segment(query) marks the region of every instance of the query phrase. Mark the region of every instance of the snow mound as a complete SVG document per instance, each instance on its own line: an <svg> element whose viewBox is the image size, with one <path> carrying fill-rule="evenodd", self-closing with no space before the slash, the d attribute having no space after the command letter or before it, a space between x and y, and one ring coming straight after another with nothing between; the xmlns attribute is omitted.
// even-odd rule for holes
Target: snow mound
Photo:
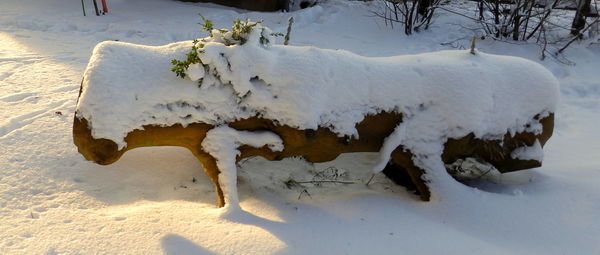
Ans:
<svg viewBox="0 0 600 255"><path fill-rule="evenodd" d="M257 116L302 129L315 129L320 126L328 127L341 136L357 134L355 126L366 115L381 112L401 112L409 118L428 111L434 117L417 132L427 135L436 130L442 130L446 137L460 137L472 132L478 137L522 131L535 115L554 111L558 100L558 83L551 73L537 63L516 57L491 55L479 52L474 55L464 51L444 51L424 54L374 58L360 56L347 51L264 44L260 42L262 25L257 24L246 43L229 45L209 37L198 52L204 72L196 65L193 77L201 80L178 79L171 71L170 59L183 58L190 47L190 42L180 42L158 47L108 41L99 44L94 51L84 75L83 90L77 108L77 116L88 120L94 137L114 140L122 148L126 145L124 138L127 133L147 125L186 125L199 122L217 125L253 116Z"/></svg>
<svg viewBox="0 0 600 255"><path fill-rule="evenodd" d="M460 138L472 133L480 139L500 139L505 134L526 131L541 134L540 119L555 111L558 100L558 82L550 72L537 63L520 58L465 51L445 51L415 55L384 57L363 57L347 51L277 45L271 45L271 31L260 24L246 21L246 27L238 22L238 30L211 30L211 36L190 43L180 42L158 47L152 47L116 42L103 42L96 47L85 74L83 89L77 109L77 117L87 119L94 137L113 140L122 148L126 146L124 138L128 133L145 125L169 126L176 124L204 123L219 125L255 116L300 129L315 129L326 126L340 136L357 136L356 124L367 115L383 112L402 112L404 120L385 141L381 150L379 163L372 169L376 172L381 171L395 148L402 146L414 154L413 162L419 167L437 172L445 172L441 157L444 143L450 138ZM181 80L171 73L170 60L188 58L191 46L197 58L187 69ZM531 153L514 152L521 158Z"/></svg>

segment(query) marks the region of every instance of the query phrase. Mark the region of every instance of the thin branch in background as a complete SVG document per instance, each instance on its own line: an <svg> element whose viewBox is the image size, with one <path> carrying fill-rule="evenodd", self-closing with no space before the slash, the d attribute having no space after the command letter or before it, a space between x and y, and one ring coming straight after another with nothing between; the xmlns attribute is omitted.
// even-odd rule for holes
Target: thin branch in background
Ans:
<svg viewBox="0 0 600 255"><path fill-rule="evenodd" d="M304 184L319 184L326 183L343 184L355 184L355 182L350 181L346 181L328 180L314 180L310 181L298 181L295 183Z"/></svg>
<svg viewBox="0 0 600 255"><path fill-rule="evenodd" d="M440 4L440 0L383 0L378 2L380 3L379 11L372 11L373 16L383 19L387 27L388 23L394 29L394 23L398 23L403 25L404 33L407 35L417 32L423 29L428 29L433 17L434 12Z"/></svg>
<svg viewBox="0 0 600 255"><path fill-rule="evenodd" d="M471 54L475 55L476 54L475 49L477 37L473 36L471 40L471 44L470 53Z"/></svg>
<svg viewBox="0 0 600 255"><path fill-rule="evenodd" d="M93 0L93 2L95 10L96 16L100 16L100 15L98 7L97 2L96 0Z"/></svg>
<svg viewBox="0 0 600 255"><path fill-rule="evenodd" d="M310 198L312 199L312 197L309 192L305 189L301 191L297 199L299 200L301 199L303 194L305 194Z"/></svg>
<svg viewBox="0 0 600 255"><path fill-rule="evenodd" d="M466 36L464 37L458 38L454 40L446 42L440 43L440 45L444 46L448 46L456 49L456 48L460 49L464 49L464 46L463 48L462 44L455 45L457 42L468 39L468 36Z"/></svg>
<svg viewBox="0 0 600 255"><path fill-rule="evenodd" d="M544 37L543 47L541 51L541 60L544 60L545 58L545 53L547 50L547 46L548 44L546 38L547 38L546 35L545 29L542 25L541 31L543 31L543 39Z"/></svg>
<svg viewBox="0 0 600 255"><path fill-rule="evenodd" d="M291 31L292 25L294 21L293 17L289 17L291 18L287 21L289 22L288 25L287 32L284 38L284 45L288 45L290 38Z"/></svg>
<svg viewBox="0 0 600 255"><path fill-rule="evenodd" d="M593 22L589 23L585 28L580 31L579 30L579 34L573 36L573 38L565 45L560 49L557 52L557 54L559 54L563 52L566 49L575 41L579 39L580 39L584 32L588 30L591 27L598 22L599 22L599 19L597 17Z"/></svg>
<svg viewBox="0 0 600 255"><path fill-rule="evenodd" d="M446 12L466 18L480 25L479 30L485 33L485 36L504 43L521 44L516 42L521 41L525 43L535 38L535 42L540 48L540 58L545 60L548 55L558 62L568 65L572 65L573 63L559 54L563 52L576 41L583 37L584 33L590 31L600 22L597 18L591 22L586 22L586 25L574 36L565 37L560 35L567 31L572 32L572 28L560 24L560 22L556 22L556 18L560 17L568 11L556 11L564 7L559 7L564 0L552 0L545 6L540 6L530 0L515 0L511 2L505 2L502 0L480 0L477 4L478 12L470 14L461 9L454 8L443 6L436 7ZM441 44L455 47L456 41ZM593 16L588 13L597 13L592 10L588 10L584 15ZM595 36L590 36L590 44L594 43ZM479 29L466 28L476 33ZM561 45L560 49L556 49L557 45ZM595 5L591 8L598 8Z"/></svg>
<svg viewBox="0 0 600 255"><path fill-rule="evenodd" d="M552 10L556 8L557 7L560 0L555 0L552 5L550 9L546 9L546 11L543 17L538 23L538 24L526 39L527 40L528 40L533 36L543 23L545 23L552 12Z"/></svg>
<svg viewBox="0 0 600 255"><path fill-rule="evenodd" d="M375 176L375 173L373 173L369 179L366 184L366 186L369 186L371 182Z"/></svg>
<svg viewBox="0 0 600 255"><path fill-rule="evenodd" d="M83 11L83 16L86 16L85 7L84 0L81 0L82 7Z"/></svg>
<svg viewBox="0 0 600 255"><path fill-rule="evenodd" d="M563 18L565 11L557 11L565 0L556 0L548 1L546 5L540 5L532 0L514 0L510 2L502 0L479 0L477 4L478 12L468 14L465 10L441 5L439 0L432 1L431 5L424 9L420 8L419 4L430 0L383 0L380 10L371 12L374 16L384 19L385 24L393 27L394 23L402 24L406 35L409 35L422 29L427 29L435 10L440 9L448 13L454 14L471 20L478 24L479 28L472 28L460 27L472 30L474 34L485 33L481 38L489 37L496 41L514 44L524 44L534 38L536 44L540 46L541 53L540 57L544 59L549 56L561 63L571 65L571 61L557 56L571 45L577 38L559 36L563 31L571 31L571 29L556 22L556 18ZM579 38L583 37L583 33L594 27L599 21L597 19L587 24L576 36ZM455 44L460 39L440 44L455 48L460 47ZM427 14L421 15L419 10L427 10ZM472 40L471 51L475 51L474 42ZM561 45L561 48L555 51L556 45ZM594 40L590 38L590 44L594 44Z"/></svg>

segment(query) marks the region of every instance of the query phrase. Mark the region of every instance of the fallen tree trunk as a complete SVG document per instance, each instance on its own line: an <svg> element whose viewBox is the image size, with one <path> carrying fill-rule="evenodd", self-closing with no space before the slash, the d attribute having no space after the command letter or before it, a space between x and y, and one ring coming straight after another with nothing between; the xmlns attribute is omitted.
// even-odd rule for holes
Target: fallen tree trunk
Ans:
<svg viewBox="0 0 600 255"><path fill-rule="evenodd" d="M119 159L127 150L148 146L179 146L187 148L196 156L215 185L221 207L227 201L235 201L235 162L245 157L260 156L273 160L302 155L308 162L325 162L347 152L379 152L380 158L371 171L382 171L396 181L416 188L423 201L457 188L448 181L447 166L464 159L479 159L502 173L540 166L543 154L542 147L552 134L554 110L558 101L558 83L551 73L536 63L519 58L491 55L475 51L447 51L415 55L376 58L364 57L345 51L289 46L271 45L271 31L258 23L237 21L232 31L211 29L209 37L194 41L191 53L189 41L154 47L115 42L100 43L95 49L85 74L74 122L74 140L80 152L88 159L101 164L109 164ZM186 61L173 60L169 67L169 60L186 56ZM172 68L183 80L168 70Z"/></svg>
<svg viewBox="0 0 600 255"><path fill-rule="evenodd" d="M340 137L326 128L302 130L283 125L277 125L271 120L254 118L236 121L229 124L233 129L252 131L267 130L279 135L284 142L285 148L280 152L274 152L265 147L257 148L242 146L237 161L252 156L261 156L269 160L280 160L288 157L301 156L309 162L326 162L334 159L343 153L356 152L379 152L384 140L402 120L402 115L395 113L382 113L368 116L357 125L360 139L351 139ZM219 183L219 170L213 157L202 149L201 145L206 133L215 126L201 123L185 126L177 125L165 127L157 126L146 126L141 130L133 130L126 137L127 146L119 150L116 143L107 139L97 139L93 137L87 120L75 117L73 128L73 136L79 152L88 160L104 165L116 162L125 152L135 148L154 146L178 146L186 148L200 161L206 173L215 185L219 207L224 206L223 192ZM543 132L536 134L525 132L513 135L507 134L500 140L486 140L478 139L472 134L459 139L449 139L444 146L443 161L447 164L469 157L477 157L485 160L496 167L502 173L542 166L541 161L516 159L511 156L511 152L520 147L533 145L537 139L543 146L552 134L554 116L550 115L540 120L543 127ZM431 193L422 177L426 170L416 167L412 160L413 154L398 147L393 153L391 163L383 172L397 183L402 183L409 187L415 187L422 201L428 201Z"/></svg>

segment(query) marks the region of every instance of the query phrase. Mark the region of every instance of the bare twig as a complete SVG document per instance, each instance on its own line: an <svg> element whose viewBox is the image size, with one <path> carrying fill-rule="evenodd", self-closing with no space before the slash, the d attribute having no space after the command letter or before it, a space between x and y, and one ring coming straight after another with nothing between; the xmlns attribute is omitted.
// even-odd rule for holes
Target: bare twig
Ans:
<svg viewBox="0 0 600 255"><path fill-rule="evenodd" d="M314 180L310 181L298 181L295 183L302 184L314 184L327 183L331 183L348 184L353 184L356 182L346 181L328 180Z"/></svg>
<svg viewBox="0 0 600 255"><path fill-rule="evenodd" d="M547 50L547 42L546 31L544 27L542 26L541 32L542 31L543 31L543 35L544 41L541 55L541 59L544 60L545 58L545 53Z"/></svg>
<svg viewBox="0 0 600 255"><path fill-rule="evenodd" d="M367 180L366 186L369 186L371 182L375 176L375 173L373 173L368 181Z"/></svg>
<svg viewBox="0 0 600 255"><path fill-rule="evenodd" d="M545 21L546 22L551 13L553 9L555 9L560 1L561 0L555 0L552 5L550 9L547 9L546 13L545 13L543 18L540 20L538 24L526 39L527 40L529 40L536 32L542 25Z"/></svg>
<svg viewBox="0 0 600 255"><path fill-rule="evenodd" d="M302 194L306 194L308 197L312 199L312 197L309 192L305 189L303 189L300 193L298 197L298 200L300 200L302 196Z"/></svg>
<svg viewBox="0 0 600 255"><path fill-rule="evenodd" d="M580 39L581 35L586 31L592 26L600 20L599 18L596 18L593 22L589 23L585 28L580 31L578 35L573 36L573 37L567 44L557 51L557 55L561 53L567 48L575 41L579 39Z"/></svg>
<svg viewBox="0 0 600 255"><path fill-rule="evenodd" d="M458 38L454 40L446 42L440 43L440 45L447 46L454 48L458 48L460 47L461 49L465 47L462 47L462 45L455 45L455 43L460 42L458 41L464 40L468 38L468 36L463 37L459 38Z"/></svg>
<svg viewBox="0 0 600 255"><path fill-rule="evenodd" d="M422 29L427 29L432 20L435 11L441 0L431 0L427 1L415 0L385 0L381 2L381 6L379 11L371 11L372 15L377 17L382 18L387 26L389 21L390 27L394 28L394 23L398 23L402 24L406 35L409 35Z"/></svg>
<svg viewBox="0 0 600 255"><path fill-rule="evenodd" d="M290 38L291 31L292 25L292 24L294 21L293 17L290 17L288 25L287 32L284 38L284 45L288 45Z"/></svg>

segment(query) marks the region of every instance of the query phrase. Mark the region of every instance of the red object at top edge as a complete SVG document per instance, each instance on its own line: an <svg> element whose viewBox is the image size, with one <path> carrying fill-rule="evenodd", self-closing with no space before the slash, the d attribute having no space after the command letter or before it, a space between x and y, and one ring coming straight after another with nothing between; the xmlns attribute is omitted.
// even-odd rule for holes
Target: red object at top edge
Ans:
<svg viewBox="0 0 600 255"><path fill-rule="evenodd" d="M108 13L108 9L107 7L106 0L101 0L101 2L103 10L104 13Z"/></svg>

